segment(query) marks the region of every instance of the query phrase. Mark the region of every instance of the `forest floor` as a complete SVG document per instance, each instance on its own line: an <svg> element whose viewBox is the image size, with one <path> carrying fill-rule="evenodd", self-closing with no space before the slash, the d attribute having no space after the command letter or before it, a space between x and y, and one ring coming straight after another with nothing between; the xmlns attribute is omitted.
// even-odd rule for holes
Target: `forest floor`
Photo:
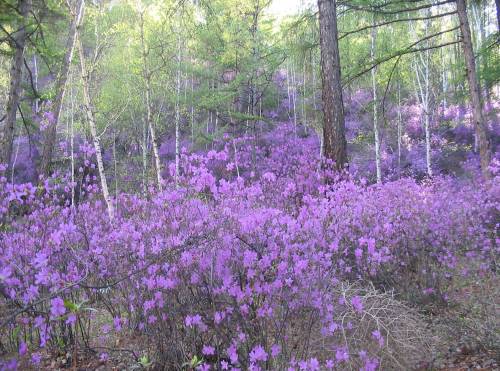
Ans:
<svg viewBox="0 0 500 371"><path fill-rule="evenodd" d="M71 369L81 371L93 370L100 371L128 371L146 369L135 360L128 348L137 346L141 343L141 339L135 339L128 337L116 340L116 347L113 355L108 360L100 360L98 354L88 353L80 353L76 367L71 365L71 354L61 355L52 358L48 361L43 363L40 369L47 370L58 370ZM421 371L435 370L448 371L470 371L474 370L485 371L495 371L500 370L500 364L498 358L499 354L492 351L486 351L479 349L471 349L465 344L458 343L454 346L450 346L448 353L435 361L433 365L424 366L419 368L417 366L414 370ZM29 366L25 366L24 370L36 370Z"/></svg>
<svg viewBox="0 0 500 371"><path fill-rule="evenodd" d="M139 360L142 354L152 353L155 349L146 349L147 340L144 335L138 336L131 331L111 332L104 346L96 347L90 346L91 350L78 350L78 359L75 365L73 361L74 352L70 351L64 354L45 354L40 369L47 370L63 370L67 369L83 371L88 370L111 371L156 369L145 367ZM415 371L428 371L432 370L451 371L470 371L474 370L491 371L500 370L500 349L493 350L489 347L484 346L472 327L470 332L463 328L456 332L456 337L452 338L448 335L445 341L440 343L438 348L433 349L432 362L415 367ZM441 332L445 325L450 332L453 323L457 323L457 319L465 314L457 312L455 308L449 308L435 313L431 316L427 316L429 327L434 328L436 333ZM31 365L25 364L19 369L26 370L36 370ZM498 309L500 297L496 295L494 307ZM475 288L469 286L462 294ZM468 295L467 299L474 300L474 295ZM498 327L494 326L493 331L498 333ZM483 290L485 282L481 282L480 285ZM106 359L101 358L103 353L107 355ZM493 291L499 291L493 287ZM498 316L494 321L498 322Z"/></svg>

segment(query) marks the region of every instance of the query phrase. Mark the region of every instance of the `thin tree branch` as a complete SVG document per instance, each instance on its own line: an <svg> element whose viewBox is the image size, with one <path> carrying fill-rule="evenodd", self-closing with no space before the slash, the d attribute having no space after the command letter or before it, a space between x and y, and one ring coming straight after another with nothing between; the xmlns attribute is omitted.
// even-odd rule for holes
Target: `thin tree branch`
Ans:
<svg viewBox="0 0 500 371"><path fill-rule="evenodd" d="M419 40L405 48L393 54L378 60L374 64L347 78L347 80L341 85L345 86L351 83L355 79L370 71L374 68L381 64L398 57L404 55L443 47L459 43L461 41L457 40L437 45L419 48L412 48L422 42L441 35L459 29L459 26L456 27L449 29L430 35Z"/></svg>
<svg viewBox="0 0 500 371"><path fill-rule="evenodd" d="M349 4L345 2L345 5L348 9L371 12L377 14L392 15L421 10L430 8L435 6L439 6L455 2L455 0L446 0L431 4L427 4L411 8L404 8L396 10L383 10L379 7L366 7Z"/></svg>
<svg viewBox="0 0 500 371"><path fill-rule="evenodd" d="M40 99L41 97L38 91L34 85L33 76L31 70L28 65L26 58L23 58L24 64L25 67L28 72L30 81L30 84L34 94L35 98L36 98Z"/></svg>
<svg viewBox="0 0 500 371"><path fill-rule="evenodd" d="M353 30L344 32L341 32L341 36L339 36L339 40L349 35L353 34L376 27L379 27L399 22L414 21L433 19L437 18L444 17L456 14L456 11L453 11L445 13L429 16L423 17L405 18L401 18L384 22L379 23L375 25L370 25L362 27L358 29Z"/></svg>

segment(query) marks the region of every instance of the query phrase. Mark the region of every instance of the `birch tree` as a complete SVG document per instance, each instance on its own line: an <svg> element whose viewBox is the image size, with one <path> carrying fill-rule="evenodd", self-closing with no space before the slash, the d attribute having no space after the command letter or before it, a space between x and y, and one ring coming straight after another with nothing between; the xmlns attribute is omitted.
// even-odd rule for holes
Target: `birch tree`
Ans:
<svg viewBox="0 0 500 371"><path fill-rule="evenodd" d="M91 101L89 85L89 72L86 67L85 62L85 58L81 42L77 37L78 48L80 63L80 69L83 88L84 109L88 125L89 125L96 157L102 192L107 208L109 219L113 220L115 215L113 203L110 196L107 183L101 149L100 141L100 137L97 133L96 123Z"/></svg>
<svg viewBox="0 0 500 371"><path fill-rule="evenodd" d="M373 99L373 126L375 146L375 155L376 173L377 183L381 183L382 181L381 165L380 150L380 141L379 134L377 105L378 105L377 95L376 74L376 67L371 70L372 87ZM371 30L371 55L372 63L376 64L375 63L375 55L376 37L377 31L375 25L375 16L373 16L373 26Z"/></svg>
<svg viewBox="0 0 500 371"><path fill-rule="evenodd" d="M430 119L431 114L430 95L430 48L429 50L430 43L428 38L426 44L426 50L422 53L418 53L417 61L413 63L417 85L416 94L419 100L423 110L424 118L425 145L426 161L426 170L429 177L433 177L431 151L431 142ZM424 36L426 39L429 35L430 20L426 19L424 22ZM415 33L415 29L413 23L410 23L413 33ZM428 16L430 16L430 10L428 10Z"/></svg>
<svg viewBox="0 0 500 371"><path fill-rule="evenodd" d="M146 115L146 124L149 130L153 151L158 188L161 192L163 184L161 173L162 169L158 147L157 137L153 121L152 112L152 90L151 81L153 74L156 70L151 70L149 66L148 59L149 50L146 44L144 28L144 15L145 11L144 9L140 11L140 36L143 66L143 76L145 84Z"/></svg>
<svg viewBox="0 0 500 371"><path fill-rule="evenodd" d="M181 42L181 38L180 21L179 21L177 30L178 34L177 41L178 45L177 46L178 50L177 53L177 65L176 88L175 118L175 184L177 187L179 183L180 167L180 114L181 74L182 50Z"/></svg>
<svg viewBox="0 0 500 371"><path fill-rule="evenodd" d="M72 17L71 23L66 45L64 58L55 85L56 96L53 103L52 110L54 117L53 121L43 133L43 143L41 164L40 169L42 174L46 176L50 174L52 160L57 134L57 127L60 115L65 94L67 80L71 63L73 57L78 28L81 24L83 19L85 3L84 0L78 0L75 9L70 9L70 13Z"/></svg>

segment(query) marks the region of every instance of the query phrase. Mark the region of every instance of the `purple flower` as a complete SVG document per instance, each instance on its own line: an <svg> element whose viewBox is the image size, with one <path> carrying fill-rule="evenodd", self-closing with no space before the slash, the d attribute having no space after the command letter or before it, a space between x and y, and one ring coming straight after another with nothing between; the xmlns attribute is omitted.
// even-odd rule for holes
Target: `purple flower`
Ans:
<svg viewBox="0 0 500 371"><path fill-rule="evenodd" d="M311 358L309 361L309 370L312 371L316 371L320 370L320 365L318 360L316 359L318 358Z"/></svg>
<svg viewBox="0 0 500 371"><path fill-rule="evenodd" d="M227 350L226 352L229 357L232 364L236 364L238 361L238 356L236 347L233 345L231 345Z"/></svg>
<svg viewBox="0 0 500 371"><path fill-rule="evenodd" d="M0 362L0 369L3 371L17 371L18 369L18 362L16 358L12 358L5 362L1 361Z"/></svg>
<svg viewBox="0 0 500 371"><path fill-rule="evenodd" d="M58 297L51 299L51 311L50 309L51 314L51 318L56 318L65 314L66 310L63 299L59 297Z"/></svg>
<svg viewBox="0 0 500 371"><path fill-rule="evenodd" d="M347 348L343 347L341 347L336 349L335 359L339 362L346 361L349 359L349 354Z"/></svg>
<svg viewBox="0 0 500 371"><path fill-rule="evenodd" d="M40 353L32 353L31 356L31 361L34 365L38 366L40 363L42 359Z"/></svg>
<svg viewBox="0 0 500 371"><path fill-rule="evenodd" d="M374 330L372 333L372 337L376 340L378 341L380 347L383 347L384 345L384 339L380 331L378 330Z"/></svg>
<svg viewBox="0 0 500 371"><path fill-rule="evenodd" d="M26 353L28 349L27 344L23 341L21 341L19 345L19 348L18 352L20 356L24 356Z"/></svg>
<svg viewBox="0 0 500 371"><path fill-rule="evenodd" d="M72 314L69 314L67 320L65 322L66 324L71 325L75 323L77 318L76 319L76 315L74 313L70 313Z"/></svg>
<svg viewBox="0 0 500 371"><path fill-rule="evenodd" d="M114 317L113 320L113 324L116 331L121 331L122 327L122 321L120 317Z"/></svg>
<svg viewBox="0 0 500 371"><path fill-rule="evenodd" d="M249 355L250 359L251 362L254 363L261 361L266 361L268 357L268 356L264 349L261 345L256 345L252 350Z"/></svg>
<svg viewBox="0 0 500 371"><path fill-rule="evenodd" d="M363 250L360 248L356 248L355 251L355 255L356 259L361 259L361 258L363 254Z"/></svg>
<svg viewBox="0 0 500 371"><path fill-rule="evenodd" d="M214 355L215 353L215 348L211 346L207 345L205 345L202 350L202 354L206 356Z"/></svg>
<svg viewBox="0 0 500 371"><path fill-rule="evenodd" d="M281 352L281 346L277 344L273 344L271 347L271 356L273 357L277 357Z"/></svg>
<svg viewBox="0 0 500 371"><path fill-rule="evenodd" d="M364 367L362 370L363 371L376 371L378 368L379 362L378 360L374 358L375 359L366 359Z"/></svg>
<svg viewBox="0 0 500 371"><path fill-rule="evenodd" d="M356 311L360 313L363 311L363 305L361 297L357 296L355 296L351 298L351 303Z"/></svg>

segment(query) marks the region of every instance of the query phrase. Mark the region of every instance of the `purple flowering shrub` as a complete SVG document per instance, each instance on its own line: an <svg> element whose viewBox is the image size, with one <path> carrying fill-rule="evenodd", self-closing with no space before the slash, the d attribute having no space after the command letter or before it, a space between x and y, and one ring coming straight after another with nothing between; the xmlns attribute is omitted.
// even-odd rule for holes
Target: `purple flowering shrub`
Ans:
<svg viewBox="0 0 500 371"><path fill-rule="evenodd" d="M203 369L312 369L354 368L366 370L408 367L425 355L430 343L420 316L401 303L448 303L453 280L477 274L489 276L499 253L496 238L499 188L497 178L486 184L440 177L422 185L409 178L374 186L348 178L329 186L323 182L326 173L318 167L319 143L313 136L294 136L291 125L282 125L258 138L223 138L214 149L204 154L183 152L178 188L168 177L165 191L146 197L122 193L115 201L117 218L110 222L96 186L89 184L85 197L73 210L68 203L68 179L45 183L46 192L39 193L30 185L12 185L3 177L0 182L0 217L2 232L0 243L0 338L8 358L23 364L38 363L51 351L86 346L104 354L114 336L140 336L143 348L134 353L136 362L143 351L158 365L171 370L186 364ZM381 293L393 289L396 296ZM408 332L415 335L408 343Z"/></svg>

